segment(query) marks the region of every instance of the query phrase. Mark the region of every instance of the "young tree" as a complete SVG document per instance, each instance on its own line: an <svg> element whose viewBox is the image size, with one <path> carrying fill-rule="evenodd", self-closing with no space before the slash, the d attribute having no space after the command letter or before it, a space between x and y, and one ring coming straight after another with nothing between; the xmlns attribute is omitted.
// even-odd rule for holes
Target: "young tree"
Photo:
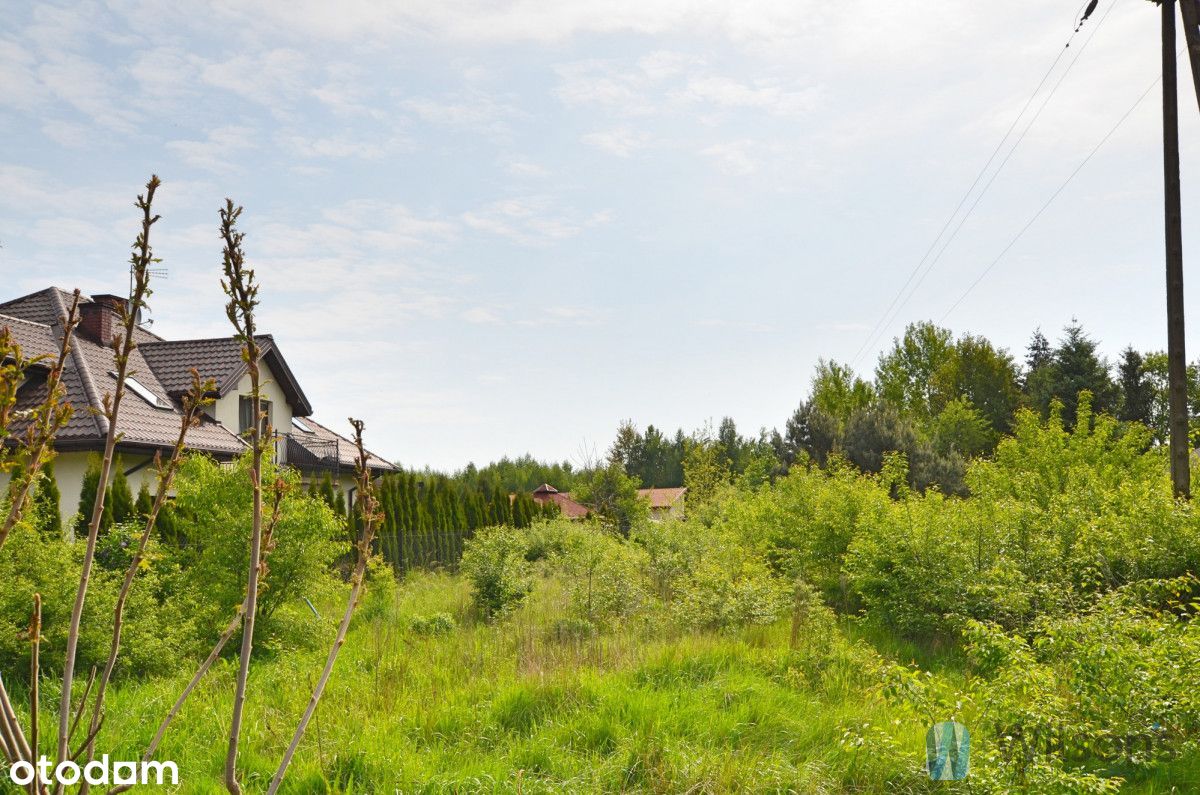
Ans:
<svg viewBox="0 0 1200 795"><path fill-rule="evenodd" d="M127 477L124 471L122 458L118 455L114 464L115 473L109 488L111 519L113 523L124 523L135 517L135 501Z"/></svg>
<svg viewBox="0 0 1200 795"><path fill-rule="evenodd" d="M134 512L136 517L143 520L150 515L153 508L154 500L151 496L147 481L143 480L138 492L135 503Z"/></svg>
<svg viewBox="0 0 1200 795"><path fill-rule="evenodd" d="M262 462L270 429L265 427L265 414L263 410L259 364L260 354L256 333L255 310L258 304L258 290L253 270L246 267L243 245L244 234L235 228L242 209L227 198L225 207L220 210L220 231L224 243L223 260L224 276L222 286L229 299L226 308L227 315L235 330L235 339L241 343L243 360L247 366L250 380L253 423L250 429L251 454L253 458L250 474L253 490L252 524L247 585L247 596L229 740L225 763L225 786L232 795L241 795L242 789L237 779L237 760L254 634L262 551Z"/></svg>
<svg viewBox="0 0 1200 795"><path fill-rule="evenodd" d="M1154 386L1148 375L1142 355L1130 346L1123 351L1121 361L1118 368L1121 397L1118 418L1125 421L1140 422L1149 426L1153 424Z"/></svg>
<svg viewBox="0 0 1200 795"><path fill-rule="evenodd" d="M650 506L638 493L640 483L628 475L620 465L612 463L607 466L595 470L590 479L579 485L573 493L573 497L590 508L624 536L628 537L631 529L638 521L648 516Z"/></svg>
<svg viewBox="0 0 1200 795"><path fill-rule="evenodd" d="M34 499L34 509L38 524L38 528L44 537L58 539L62 537L63 530L60 504L61 500L61 495L54 472L53 461L46 463L42 468L42 475L36 487Z"/></svg>
<svg viewBox="0 0 1200 795"><path fill-rule="evenodd" d="M930 322L921 322L908 325L902 338L895 339L891 350L881 354L875 373L876 388L881 398L912 414L922 423L931 419L940 408L937 404L935 375L945 368L950 367L956 355L950 330L939 327Z"/></svg>

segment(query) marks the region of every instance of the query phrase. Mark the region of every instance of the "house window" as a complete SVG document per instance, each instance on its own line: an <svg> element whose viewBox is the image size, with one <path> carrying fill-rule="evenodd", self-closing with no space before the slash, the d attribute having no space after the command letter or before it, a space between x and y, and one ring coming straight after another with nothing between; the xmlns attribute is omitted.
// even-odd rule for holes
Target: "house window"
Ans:
<svg viewBox="0 0 1200 795"><path fill-rule="evenodd" d="M132 392L148 403L156 408L163 409L172 409L172 403L160 397L146 386L131 376L126 376L125 381L125 386ZM118 376L116 372L110 371L110 375L115 379Z"/></svg>
<svg viewBox="0 0 1200 795"><path fill-rule="evenodd" d="M315 434L314 430L306 424L303 420L298 417L293 417L291 421L293 427L307 434Z"/></svg>
<svg viewBox="0 0 1200 795"><path fill-rule="evenodd" d="M254 421L254 406L253 399L243 395L239 400L239 434L246 434L252 428ZM264 399L259 399L263 416L261 434L266 435L268 427L272 425L272 408L271 401Z"/></svg>

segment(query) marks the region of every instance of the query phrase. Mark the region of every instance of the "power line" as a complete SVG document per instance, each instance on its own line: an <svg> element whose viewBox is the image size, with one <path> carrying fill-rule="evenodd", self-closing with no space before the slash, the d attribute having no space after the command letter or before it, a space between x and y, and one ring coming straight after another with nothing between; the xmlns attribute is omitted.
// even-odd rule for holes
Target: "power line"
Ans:
<svg viewBox="0 0 1200 795"><path fill-rule="evenodd" d="M957 235L1030 130L1115 6L1118 0L1113 0L1084 43L992 175L935 257L931 263L929 258L998 156L1066 53L1082 25L1080 21L1012 122L922 257L918 262L866 338L851 361L851 367L855 366L868 347L875 342L879 333L887 328L915 293ZM928 261L928 266L910 291L908 289Z"/></svg>
<svg viewBox="0 0 1200 795"><path fill-rule="evenodd" d="M1089 162L1133 113L1137 108L1161 81L1160 76L1147 88L1114 125L1030 219L959 297L938 322L944 322L949 316L1025 234Z"/></svg>

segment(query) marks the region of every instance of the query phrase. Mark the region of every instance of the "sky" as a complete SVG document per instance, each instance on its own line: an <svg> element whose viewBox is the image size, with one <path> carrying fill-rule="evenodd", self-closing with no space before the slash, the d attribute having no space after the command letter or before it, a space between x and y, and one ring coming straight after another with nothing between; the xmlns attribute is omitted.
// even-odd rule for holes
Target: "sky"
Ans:
<svg viewBox="0 0 1200 795"><path fill-rule="evenodd" d="M910 321L929 320L988 337L1020 358L1035 327L1053 340L1074 317L1114 360L1123 347L1165 348L1160 89L1154 88L1019 240L1005 248L1154 81L1160 69L1158 12L1145 0L1105 0L1063 53L1079 12L1077 1L835 3L806 0L403 0L282 1L186 3L139 0L65 4L0 1L0 275L4 299L53 285L97 294L127 290L128 250L138 228L133 200L152 172L162 177L152 243L169 275L152 286L153 331L169 339L227 335L216 212L227 196L243 206L247 256L261 283L260 327L273 335L324 424L347 431L349 415L366 420L368 446L403 465L452 469L521 453L578 463L605 451L622 419L688 432L731 415L744 433L780 426L805 397L819 357L849 362L869 376L879 353ZM1041 96L1066 76L962 228L890 323L886 311L1042 77L1062 54ZM1180 71L1186 257L1200 259L1200 119L1185 58ZM1200 277L1187 276L1187 306L1200 306ZM1193 359L1200 350L1200 322L1187 333Z"/></svg>

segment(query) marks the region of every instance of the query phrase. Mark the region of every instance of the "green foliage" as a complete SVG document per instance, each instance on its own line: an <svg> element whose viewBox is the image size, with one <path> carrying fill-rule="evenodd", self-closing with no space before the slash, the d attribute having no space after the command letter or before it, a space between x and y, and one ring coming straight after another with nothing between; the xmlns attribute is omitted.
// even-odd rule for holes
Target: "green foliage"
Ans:
<svg viewBox="0 0 1200 795"><path fill-rule="evenodd" d="M649 505L638 493L640 483L628 475L620 464L614 462L605 467L595 470L590 479L580 484L572 494L573 498L586 505L607 524L626 538L633 527L647 518L649 513Z"/></svg>
<svg viewBox="0 0 1200 795"><path fill-rule="evenodd" d="M86 537L90 523L99 486L102 464L99 454L93 454L89 456L82 484L80 499L74 531L77 537ZM111 500L106 496L104 509L102 515L100 526L101 531L107 530L112 525Z"/></svg>
<svg viewBox="0 0 1200 795"><path fill-rule="evenodd" d="M592 627L607 626L640 613L645 608L648 595L644 588L641 574L647 557L643 551L595 525L563 526L563 549L556 562L567 575L573 616L584 620Z"/></svg>
<svg viewBox="0 0 1200 795"><path fill-rule="evenodd" d="M992 450L996 442L996 435L989 420L965 398L957 398L948 403L932 422L932 433L935 449L942 455L959 453L970 458L976 457Z"/></svg>
<svg viewBox="0 0 1200 795"><path fill-rule="evenodd" d="M939 409L936 375L950 366L955 354L951 332L928 322L909 324L902 338L894 340L892 349L881 355L874 375L879 396L903 411L910 413L919 421L929 421Z"/></svg>
<svg viewBox="0 0 1200 795"><path fill-rule="evenodd" d="M428 636L440 636L449 634L455 630L456 623L451 615L443 612L434 614L427 617L421 616L415 616L410 620L409 628L414 634Z"/></svg>
<svg viewBox="0 0 1200 795"><path fill-rule="evenodd" d="M139 518L144 519L149 516L153 508L153 504L154 500L150 492L147 481L143 480L138 492L134 508L134 515Z"/></svg>
<svg viewBox="0 0 1200 795"><path fill-rule="evenodd" d="M42 467L39 479L35 488L31 511L31 518L39 532L48 539L60 539L63 533L63 524L60 505L61 495L54 472L53 461Z"/></svg>
<svg viewBox="0 0 1200 795"><path fill-rule="evenodd" d="M1064 336L1052 352L1047 352L1045 338L1037 335L1031 344L1029 357L1030 367L1026 382L1026 390L1030 403L1044 418L1049 416L1052 402L1061 401L1063 418L1068 426L1075 424L1078 396L1081 391L1088 391L1092 396L1092 407L1098 412L1115 415L1121 394L1110 376L1108 362L1098 355L1098 343L1087 336L1080 325L1073 323L1064 329Z"/></svg>
<svg viewBox="0 0 1200 795"><path fill-rule="evenodd" d="M43 606L43 640L40 659L46 673L59 673L65 651L70 616L79 577L81 554L79 544L44 536L28 524L18 524L0 556L0 667L7 677L25 678L29 669L30 645L25 634L30 622L33 593L41 594ZM192 638L193 625L187 612L180 609L159 571L147 564L136 579L131 590L125 616L123 649L118 672L139 675L168 672L178 665L180 649L187 648ZM85 668L103 664L108 652L113 608L124 572L100 566L94 569L83 616L77 663ZM148 559L153 561L161 557L158 548L151 546Z"/></svg>
<svg viewBox="0 0 1200 795"><path fill-rule="evenodd" d="M459 567L472 586L474 606L483 618L489 619L501 616L510 611L526 597L532 588L529 565L525 558L525 540L523 534L509 528L495 526L478 534L467 544Z"/></svg>
<svg viewBox="0 0 1200 795"><path fill-rule="evenodd" d="M250 461L245 455L231 467L223 466L203 455L192 455L184 462L176 479L176 498L173 506L177 522L186 528L188 544L174 552L181 568L172 585L189 606L198 624L214 634L224 625L244 598L249 535L251 531L252 491L249 475ZM268 628L282 605L299 602L302 596L311 597L329 587L329 566L347 548L342 523L323 500L315 501L302 492L295 472L264 464L263 481L269 485L279 476L288 484L267 565L266 585L258 600L259 617Z"/></svg>
<svg viewBox="0 0 1200 795"><path fill-rule="evenodd" d="M855 376L851 368L831 360L819 359L812 382L811 395L809 402L813 410L820 412L836 421L840 427L846 423L852 413L870 406L875 401L875 391L870 384Z"/></svg>
<svg viewBox="0 0 1200 795"><path fill-rule="evenodd" d="M115 523L123 523L135 518L135 500L125 472L122 457L118 454L113 463L113 470L112 481L106 494L106 513L111 512L111 520Z"/></svg>

